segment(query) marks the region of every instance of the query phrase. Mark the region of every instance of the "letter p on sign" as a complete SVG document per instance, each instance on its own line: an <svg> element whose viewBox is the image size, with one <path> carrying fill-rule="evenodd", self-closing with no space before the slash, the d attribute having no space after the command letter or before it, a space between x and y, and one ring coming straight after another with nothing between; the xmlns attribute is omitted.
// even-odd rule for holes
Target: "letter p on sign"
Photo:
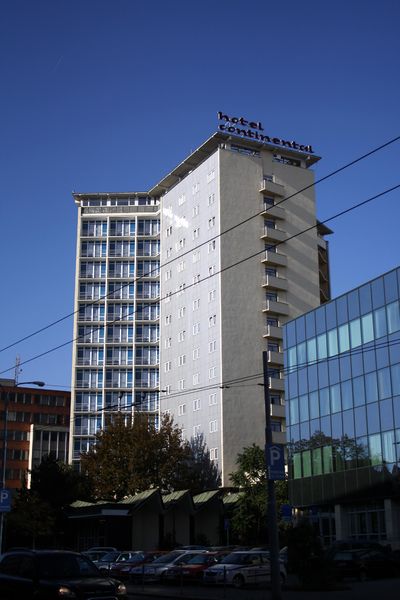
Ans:
<svg viewBox="0 0 400 600"><path fill-rule="evenodd" d="M284 445L280 444L268 444L266 447L266 463L268 471L268 478L272 480L281 480L285 479L284 449Z"/></svg>

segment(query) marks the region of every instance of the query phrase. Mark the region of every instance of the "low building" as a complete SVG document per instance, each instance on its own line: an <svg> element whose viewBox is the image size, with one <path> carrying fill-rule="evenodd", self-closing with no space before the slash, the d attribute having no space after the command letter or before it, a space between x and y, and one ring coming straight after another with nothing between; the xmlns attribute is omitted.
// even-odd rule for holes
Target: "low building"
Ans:
<svg viewBox="0 0 400 600"><path fill-rule="evenodd" d="M289 456L289 492L291 502L298 512L309 515L314 522L319 524L321 534L326 544L336 539L355 539L381 541L400 548L400 268L397 268L284 325L286 419Z"/></svg>
<svg viewBox="0 0 400 600"><path fill-rule="evenodd" d="M68 449L70 410L70 392L49 389L40 389L32 387L16 387L13 380L0 379L0 456L3 457L4 439L5 430L7 434L6 477L6 489L16 489L20 488L25 477L29 485L28 471L37 466L45 455L51 455L64 462L68 462ZM7 423L3 422L7 412Z"/></svg>

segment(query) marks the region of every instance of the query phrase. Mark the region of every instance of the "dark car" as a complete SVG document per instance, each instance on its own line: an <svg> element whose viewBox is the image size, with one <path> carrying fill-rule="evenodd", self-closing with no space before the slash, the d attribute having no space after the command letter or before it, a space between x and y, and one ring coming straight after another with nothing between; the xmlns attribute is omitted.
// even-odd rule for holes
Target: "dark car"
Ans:
<svg viewBox="0 0 400 600"><path fill-rule="evenodd" d="M117 580L104 576L91 561L81 554L69 551L35 550L4 553L0 561L0 600L50 600L63 598L73 598L77 600L95 599L120 600L127 600L126 586Z"/></svg>
<svg viewBox="0 0 400 600"><path fill-rule="evenodd" d="M400 574L399 562L389 553L376 548L364 549L342 550L335 553L332 558L333 570L336 577L341 578L351 577L360 579L386 577L396 576Z"/></svg>
<svg viewBox="0 0 400 600"><path fill-rule="evenodd" d="M114 553L110 553L102 557L97 561L95 563L98 568L102 571L110 572L114 565L121 562L124 563L129 560L137 556L137 554L141 551L128 550Z"/></svg>

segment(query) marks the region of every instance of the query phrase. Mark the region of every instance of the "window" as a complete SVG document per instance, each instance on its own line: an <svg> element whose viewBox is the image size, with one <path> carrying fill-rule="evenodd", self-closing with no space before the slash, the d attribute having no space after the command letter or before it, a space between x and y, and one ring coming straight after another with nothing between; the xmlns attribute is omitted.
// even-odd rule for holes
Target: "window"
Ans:
<svg viewBox="0 0 400 600"><path fill-rule="evenodd" d="M200 410L200 399L198 398L193 400L193 411L197 411Z"/></svg>
<svg viewBox="0 0 400 600"><path fill-rule="evenodd" d="M181 250L185 248L185 238L181 238L176 244L176 249L177 251Z"/></svg>
<svg viewBox="0 0 400 600"><path fill-rule="evenodd" d="M180 307L178 310L178 318L183 318L185 314L186 310L186 308L184 307Z"/></svg>
<svg viewBox="0 0 400 600"><path fill-rule="evenodd" d="M186 266L186 262L184 261L180 261L177 266L177 271L180 272L184 271Z"/></svg>
<svg viewBox="0 0 400 600"><path fill-rule="evenodd" d="M199 436L201 432L200 429L200 425L195 425L193 428L193 437L195 438Z"/></svg>
<svg viewBox="0 0 400 600"><path fill-rule="evenodd" d="M194 348L192 353L193 357L193 360L197 360L198 359L200 354L198 346L197 348Z"/></svg>
<svg viewBox="0 0 400 600"><path fill-rule="evenodd" d="M186 412L186 404L180 404L178 408L178 415L181 416L185 414Z"/></svg>
<svg viewBox="0 0 400 600"><path fill-rule="evenodd" d="M183 330L179 332L178 337L178 342L183 342L185 339L186 334L185 330Z"/></svg>
<svg viewBox="0 0 400 600"><path fill-rule="evenodd" d="M216 298L216 290L214 289L215 290L210 290L208 293L208 301L210 302L215 300Z"/></svg>
<svg viewBox="0 0 400 600"><path fill-rule="evenodd" d="M217 266L213 265L209 267L209 276L213 276L216 272L216 267Z"/></svg>
<svg viewBox="0 0 400 600"><path fill-rule="evenodd" d="M167 303L171 301L172 292L170 291L168 292L167 292L164 299L165 303Z"/></svg>
<svg viewBox="0 0 400 600"><path fill-rule="evenodd" d="M211 217L208 221L208 229L210 229L214 227L215 225L215 216Z"/></svg>
<svg viewBox="0 0 400 600"><path fill-rule="evenodd" d="M178 205L180 206L186 201L186 197L185 194L182 194L182 195L178 197Z"/></svg>
<svg viewBox="0 0 400 600"><path fill-rule="evenodd" d="M166 253L166 257L169 258L171 257L172 253L172 248L170 247L171 248L167 248Z"/></svg>
<svg viewBox="0 0 400 600"><path fill-rule="evenodd" d="M279 325L278 319L274 317L268 317L267 320L267 325L271 326L278 327Z"/></svg>
<svg viewBox="0 0 400 600"><path fill-rule="evenodd" d="M196 274L198 275L194 275L192 280L193 284L196 284L200 282L200 274Z"/></svg>
<svg viewBox="0 0 400 600"><path fill-rule="evenodd" d="M171 371L171 361L168 361L164 363L164 371L167 372Z"/></svg>
<svg viewBox="0 0 400 600"><path fill-rule="evenodd" d="M184 354L179 356L178 357L178 366L183 366L186 362L186 355Z"/></svg>
<svg viewBox="0 0 400 600"><path fill-rule="evenodd" d="M181 391L185 389L185 379L182 379L178 380L178 389Z"/></svg>
<svg viewBox="0 0 400 600"><path fill-rule="evenodd" d="M210 205L214 204L215 200L215 194L213 193L208 196L208 206L212 206Z"/></svg>
<svg viewBox="0 0 400 600"><path fill-rule="evenodd" d="M172 275L172 273L171 269L169 269L165 271L165 276L164 274L165 280L166 281L168 280L171 279Z"/></svg>
<svg viewBox="0 0 400 600"><path fill-rule="evenodd" d="M217 404L217 400L216 393L211 393L209 396L209 404L210 406L215 405Z"/></svg>
<svg viewBox="0 0 400 600"><path fill-rule="evenodd" d="M193 335L197 335L199 333L200 329L200 323L198 322L193 324L193 330L192 328L193 334Z"/></svg>
<svg viewBox="0 0 400 600"><path fill-rule="evenodd" d="M173 338L169 337L165 339L164 343L164 347L166 348L170 348L172 343L172 339Z"/></svg>
<svg viewBox="0 0 400 600"><path fill-rule="evenodd" d="M216 240L212 240L212 241L208 243L208 251L209 253L213 251L215 251L216 247Z"/></svg>
<svg viewBox="0 0 400 600"><path fill-rule="evenodd" d="M172 225L168 227L165 230L165 235L166 237L170 237L172 234Z"/></svg>
<svg viewBox="0 0 400 600"><path fill-rule="evenodd" d="M207 175L207 183L209 183L213 180L215 179L215 169L213 169L209 171Z"/></svg>
<svg viewBox="0 0 400 600"><path fill-rule="evenodd" d="M270 219L264 219L264 228L267 229L275 229L276 227L276 222L274 219L268 218Z"/></svg>
<svg viewBox="0 0 400 600"><path fill-rule="evenodd" d="M194 300L193 301L193 310L198 310L200 305L200 299L198 298Z"/></svg>
<svg viewBox="0 0 400 600"><path fill-rule="evenodd" d="M216 376L216 372L217 368L214 366L212 367L210 367L208 373L209 379L215 378Z"/></svg>
<svg viewBox="0 0 400 600"><path fill-rule="evenodd" d="M209 353L212 353L216 351L216 340L212 340L214 341L209 342Z"/></svg>
<svg viewBox="0 0 400 600"><path fill-rule="evenodd" d="M218 430L217 424L217 420L213 420L209 422L209 432L212 433L217 432Z"/></svg>
<svg viewBox="0 0 400 600"><path fill-rule="evenodd" d="M200 259L200 250L198 250L194 252L192 256L193 262L194 263L198 262Z"/></svg>
<svg viewBox="0 0 400 600"><path fill-rule="evenodd" d="M277 277L277 269L274 267L266 267L265 270L265 274L266 276L270 276Z"/></svg>
<svg viewBox="0 0 400 600"><path fill-rule="evenodd" d="M217 459L218 461L218 448L211 448L210 451L210 460L216 461Z"/></svg>
<svg viewBox="0 0 400 600"><path fill-rule="evenodd" d="M172 320L172 315L166 315L165 318L165 325L167 325L171 324Z"/></svg>
<svg viewBox="0 0 400 600"><path fill-rule="evenodd" d="M199 192L200 188L200 183L198 182L196 183L192 186L192 193L193 195Z"/></svg>
<svg viewBox="0 0 400 600"><path fill-rule="evenodd" d="M179 285L177 289L177 295L179 296L183 294L185 290L185 283L183 283Z"/></svg>
<svg viewBox="0 0 400 600"><path fill-rule="evenodd" d="M199 383L199 373L195 373L194 375L193 373L193 385L198 385Z"/></svg>
<svg viewBox="0 0 400 600"><path fill-rule="evenodd" d="M277 302L278 300L278 296L276 292L266 292L266 300L268 301L272 301Z"/></svg>
<svg viewBox="0 0 400 600"><path fill-rule="evenodd" d="M197 239L199 236L200 232L200 228L195 228L193 231L193 239Z"/></svg>
<svg viewBox="0 0 400 600"><path fill-rule="evenodd" d="M209 327L212 327L216 325L216 315L211 315L213 316L210 316L208 321L209 323Z"/></svg>
<svg viewBox="0 0 400 600"><path fill-rule="evenodd" d="M198 215L199 213L199 205L194 205L196 206L193 206L192 212L192 216L194 217Z"/></svg>

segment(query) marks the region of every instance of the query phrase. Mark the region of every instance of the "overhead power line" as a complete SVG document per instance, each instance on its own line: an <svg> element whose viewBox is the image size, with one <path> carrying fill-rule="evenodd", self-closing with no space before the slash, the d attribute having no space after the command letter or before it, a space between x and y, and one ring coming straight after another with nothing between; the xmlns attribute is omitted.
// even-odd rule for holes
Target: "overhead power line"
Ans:
<svg viewBox="0 0 400 600"><path fill-rule="evenodd" d="M349 162L290 195L277 202L274 206L278 206L290 199L349 168L396 142L400 139L400 135ZM0 349L1 353L39 334L73 316L78 312L79 309L69 313L30 333ZM181 258L195 251L213 240L217 239L256 218L268 211L268 207L267 209L256 213L223 231L217 235L180 254ZM90 306L112 295L131 284L142 280L147 276L141 276L131 280L117 289L102 296L85 305ZM173 263L177 259L172 259L164 264L163 267ZM155 270L149 272L148 277Z"/></svg>
<svg viewBox="0 0 400 600"><path fill-rule="evenodd" d="M319 223L325 224L350 212L359 208L400 188L400 184L390 188L339 212L332 216ZM255 257L265 253L265 249L255 253L221 269L197 282L187 285L185 290L224 272L241 264ZM34 361L60 349L85 336L79 336L36 355L20 363L21 366ZM271 244L269 248L274 248L280 244L285 243L318 227L317 223L297 233L282 241L275 244ZM169 295L155 301L157 304L166 298L182 292L179 289ZM118 319L108 322L107 325L120 323L122 319ZM14 365L0 372L2 374L14 369ZM125 317L133 315L135 311L130 312L125 315ZM97 327L93 331L99 330L102 326Z"/></svg>

